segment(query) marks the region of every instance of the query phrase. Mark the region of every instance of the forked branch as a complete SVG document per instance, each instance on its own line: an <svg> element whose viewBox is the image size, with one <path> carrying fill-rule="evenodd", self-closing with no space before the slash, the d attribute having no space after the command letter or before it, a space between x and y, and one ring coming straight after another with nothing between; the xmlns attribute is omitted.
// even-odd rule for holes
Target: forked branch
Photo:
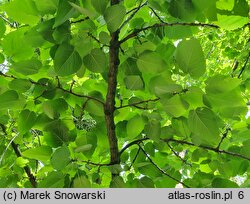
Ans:
<svg viewBox="0 0 250 204"><path fill-rule="evenodd" d="M80 98L85 98L96 101L102 104L103 106L104 104L104 102L97 98L91 96L75 93L72 91L73 86L71 85L70 89L68 90L62 87L60 82L59 84L58 82L58 86L54 87L57 89L59 89L66 93L73 95ZM30 79L27 80L32 84L45 87L46 87L50 86L47 84L36 82ZM7 78L18 79L18 78L12 75L8 75L2 72L0 72L0 76L6 77Z"/></svg>
<svg viewBox="0 0 250 204"><path fill-rule="evenodd" d="M169 174L159 167L151 158L143 148L138 144L138 145L140 149L148 159L150 162L151 163L163 174L175 181L181 184L185 187L190 188L190 187L181 181L180 181Z"/></svg>

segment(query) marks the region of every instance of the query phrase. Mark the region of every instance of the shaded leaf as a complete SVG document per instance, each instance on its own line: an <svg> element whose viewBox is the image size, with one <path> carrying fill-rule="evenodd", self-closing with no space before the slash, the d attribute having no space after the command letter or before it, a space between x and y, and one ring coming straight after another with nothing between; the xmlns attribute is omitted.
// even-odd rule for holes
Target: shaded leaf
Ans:
<svg viewBox="0 0 250 204"><path fill-rule="evenodd" d="M52 155L51 159L51 163L54 168L54 169L58 170L62 170L63 169L69 164L70 160L70 154L69 150L66 146L62 146L64 147L61 147L55 150L55 151Z"/></svg>
<svg viewBox="0 0 250 204"><path fill-rule="evenodd" d="M22 111L19 116L18 121L18 127L21 134L23 134L30 130L32 128L36 121L36 116L35 112L31 111L27 109L26 109Z"/></svg>
<svg viewBox="0 0 250 204"><path fill-rule="evenodd" d="M83 61L85 65L90 71L100 73L104 72L106 68L107 62L106 56L105 55L103 51L99 49L95 48L88 55L83 58Z"/></svg>
<svg viewBox="0 0 250 204"><path fill-rule="evenodd" d="M116 31L122 23L124 18L126 14L126 10L124 6L119 4L115 5L114 5L107 8L104 14L104 18L107 24L108 29L110 32L111 33Z"/></svg>
<svg viewBox="0 0 250 204"><path fill-rule="evenodd" d="M56 51L54 60L54 64L55 72L60 76L65 76L70 75L75 73L79 70L82 65L82 60L79 54L74 48L74 47L66 43L65 43L61 45L60 45Z"/></svg>
<svg viewBox="0 0 250 204"><path fill-rule="evenodd" d="M139 69L142 73L158 73L163 71L167 69L168 68L166 63L165 62L159 55L154 52L147 52L149 51L142 53L139 57L137 61L137 65Z"/></svg>
<svg viewBox="0 0 250 204"><path fill-rule="evenodd" d="M37 147L29 149L23 152L22 153L23 156L27 158L32 159L38 160L44 162L45 162L50 159L52 152L52 148L47 146L39 146L41 147Z"/></svg>
<svg viewBox="0 0 250 204"><path fill-rule="evenodd" d="M142 118L140 117L142 116L137 115L135 116L131 119L128 122L126 128L127 134L129 138L134 138L140 134L144 128L145 123L144 122Z"/></svg>
<svg viewBox="0 0 250 204"><path fill-rule="evenodd" d="M220 138L219 134L220 134L219 128L217 122L217 116L210 110L206 108L198 108L198 109L190 111L188 118L188 124L191 131L191 132L195 134L196 136L201 142L203 144L214 146L218 145Z"/></svg>

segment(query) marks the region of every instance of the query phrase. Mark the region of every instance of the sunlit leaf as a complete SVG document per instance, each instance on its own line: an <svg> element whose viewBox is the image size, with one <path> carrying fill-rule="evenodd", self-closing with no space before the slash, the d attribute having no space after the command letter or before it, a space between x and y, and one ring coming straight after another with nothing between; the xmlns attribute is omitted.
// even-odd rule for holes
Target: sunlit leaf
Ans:
<svg viewBox="0 0 250 204"><path fill-rule="evenodd" d="M206 63L202 49L200 44L198 40L194 39L190 39L192 40L184 40L178 44L178 46L176 52L176 62L177 64L183 72L195 78L197 78L201 76L205 73L206 67Z"/></svg>

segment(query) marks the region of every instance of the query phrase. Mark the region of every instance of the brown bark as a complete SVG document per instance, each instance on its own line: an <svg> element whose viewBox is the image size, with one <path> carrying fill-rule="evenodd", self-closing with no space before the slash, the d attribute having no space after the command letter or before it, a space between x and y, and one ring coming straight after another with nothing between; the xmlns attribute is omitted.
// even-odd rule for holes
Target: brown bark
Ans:
<svg viewBox="0 0 250 204"><path fill-rule="evenodd" d="M27 165L26 167L25 165L24 170L26 173L32 186L32 187L36 188L37 186L37 182L35 177L32 173L29 167ZM11 145L17 157L21 157L21 154L18 148L18 145L14 143L14 140L13 142L12 140ZM7 135L6 127L2 124L0 124L1 127L3 132L4 132L5 135Z"/></svg>
<svg viewBox="0 0 250 204"><path fill-rule="evenodd" d="M108 137L110 149L110 163L113 164L119 164L120 162L120 157L117 140L115 129L114 115L115 107L115 99L117 84L117 77L119 62L119 43L118 39L119 37L119 33L118 31L111 34L110 49L109 53L110 61L109 67L108 84L108 88L106 98L106 102L104 107L105 111L105 115L107 130ZM117 175L112 175L112 179L113 178Z"/></svg>
<svg viewBox="0 0 250 204"><path fill-rule="evenodd" d="M32 173L29 167L28 166L24 166L26 167L23 167L25 171L28 176L30 182L33 188L36 188L37 186L36 178L35 177ZM14 150L15 153L17 157L21 157L21 154L18 148L18 145L13 142L12 141L11 145Z"/></svg>

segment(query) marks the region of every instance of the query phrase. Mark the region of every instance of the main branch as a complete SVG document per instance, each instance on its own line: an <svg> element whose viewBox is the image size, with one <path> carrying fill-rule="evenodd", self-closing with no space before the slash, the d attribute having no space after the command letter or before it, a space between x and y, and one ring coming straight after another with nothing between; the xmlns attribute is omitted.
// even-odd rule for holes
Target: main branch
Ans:
<svg viewBox="0 0 250 204"><path fill-rule="evenodd" d="M117 84L117 77L119 62L119 43L118 39L119 37L119 33L118 31L111 34L110 48L109 52L110 62L109 67L108 84L108 88L106 98L106 102L104 107L105 111L105 117L107 129L110 151L110 163L113 164L119 164L120 162L120 156L118 148L117 139L115 129L114 115L115 107L115 99ZM114 174L112 174L112 177L117 176Z"/></svg>

